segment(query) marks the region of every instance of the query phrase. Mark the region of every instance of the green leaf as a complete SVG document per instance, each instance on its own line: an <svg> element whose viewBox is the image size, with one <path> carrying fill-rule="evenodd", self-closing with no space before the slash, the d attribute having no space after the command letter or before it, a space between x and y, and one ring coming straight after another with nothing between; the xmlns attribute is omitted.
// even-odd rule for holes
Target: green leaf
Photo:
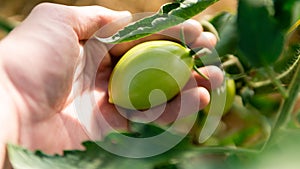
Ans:
<svg viewBox="0 0 300 169"><path fill-rule="evenodd" d="M143 138L152 137L160 134L164 132L165 130L155 125L146 124L142 123L134 122L130 122L130 128L131 132L129 133L123 133L126 135L137 138Z"/></svg>
<svg viewBox="0 0 300 169"><path fill-rule="evenodd" d="M97 38L101 41L105 43L119 43L133 40L141 38L152 34L176 25L181 23L199 13L218 0L185 0L183 1L170 3L163 5L157 13L151 16L142 19L129 25L115 34L110 37L104 38Z"/></svg>
<svg viewBox="0 0 300 169"><path fill-rule="evenodd" d="M51 156L43 153L40 151L32 152L21 147L14 145L8 145L9 157L14 168L17 169L79 169L84 168L95 169L99 166L105 166L110 158L114 156L100 149L98 145L93 142L86 142L82 144L86 147L86 151L65 151L63 156L55 155Z"/></svg>
<svg viewBox="0 0 300 169"><path fill-rule="evenodd" d="M245 58L249 61L252 66L256 67L260 67L273 64L277 60L281 53L283 48L284 40L284 34L278 23L270 13L270 8L267 4L263 4L264 1L250 0L240 0L239 2L237 23L238 27L239 43L239 48Z"/></svg>
<svg viewBox="0 0 300 169"><path fill-rule="evenodd" d="M219 56L223 56L227 54L234 54L238 53L236 51L238 42L238 38L236 22L236 15L231 14L226 12L223 12L215 17L210 21L215 27L219 34L220 40L215 47L218 52Z"/></svg>
<svg viewBox="0 0 300 169"><path fill-rule="evenodd" d="M118 133L110 133L103 141L99 142L88 141L83 143L85 150L64 151L64 155L47 155L40 151L33 152L18 146L10 144L8 147L9 157L14 168L17 169L84 169L82 168L91 169L116 169L114 168L123 169L153 169L156 165L160 166L162 164L166 165L171 163L174 166L170 160L175 158L180 159L182 154L189 152L191 144L188 138L184 138L180 143L170 150L162 154L147 158L128 158L119 156L108 152L99 146L104 144L113 146L119 148L124 142ZM143 133L142 137L158 134L165 130L153 125L134 124L134 133ZM158 146L163 146L167 142L164 140L160 140L156 142ZM137 145L130 148L130 151L139 151L140 146ZM148 134L144 134L147 130ZM147 147L142 149L147 149Z"/></svg>
<svg viewBox="0 0 300 169"><path fill-rule="evenodd" d="M6 19L1 17L0 18L0 30L2 30L6 32L7 33L8 33L14 29L15 25L14 25Z"/></svg>
<svg viewBox="0 0 300 169"><path fill-rule="evenodd" d="M200 165L205 168L209 168L211 166L215 166L215 159L211 159L212 155L216 155L216 157L221 157L227 153L231 153L235 152L240 153L247 153L242 150L223 147L200 147L193 145L189 137L184 138L181 142L165 153L156 156L145 158L128 158L119 156L108 152L99 146L99 144L110 144L116 147L124 143L119 133L110 133L103 141L99 142L88 141L83 143L85 150L80 150L64 151L63 155L48 155L40 151L33 152L19 146L10 144L8 147L9 158L14 168L15 169L84 169L82 168L91 169L129 169L146 169L173 168L171 169L180 168L192 168L198 165ZM157 126L151 125L134 124L134 133L145 132L151 133L141 136L144 137L160 133L165 130ZM164 140L158 140L157 143L162 145L167 142ZM131 151L135 151L140 146L136 146L132 147ZM128 132L127 135L131 135ZM218 165L222 163L218 163Z"/></svg>
<svg viewBox="0 0 300 169"><path fill-rule="evenodd" d="M227 154L242 154L252 156L256 153L250 150L231 147L204 147L193 145L191 142L191 138L187 137L183 139L180 143L170 150L162 154L147 158L128 158L119 156L108 152L101 148L98 144L101 143L111 144L117 146L123 143L118 134L116 133L111 133L101 142L95 142L89 141L82 143L86 150L81 150L65 151L63 155L47 155L40 151L33 152L18 146L10 144L8 147L9 157L13 165L14 169L84 169L82 168L91 169L129 169L168 169L166 168L175 169L177 168L192 169L200 167L206 169L219 168L223 168L228 165L223 162ZM165 131L157 126L151 125L134 124L134 128L135 132L149 132L153 134ZM165 140L159 140L158 143L164 144ZM136 147L132 147L132 151L134 152Z"/></svg>
<svg viewBox="0 0 300 169"><path fill-rule="evenodd" d="M299 15L300 7L299 9L300 2L297 0L273 0L274 2L275 14L274 16L280 23L281 28L286 30L289 29L290 26L300 18L300 13ZM298 8L294 8L297 7L298 5Z"/></svg>

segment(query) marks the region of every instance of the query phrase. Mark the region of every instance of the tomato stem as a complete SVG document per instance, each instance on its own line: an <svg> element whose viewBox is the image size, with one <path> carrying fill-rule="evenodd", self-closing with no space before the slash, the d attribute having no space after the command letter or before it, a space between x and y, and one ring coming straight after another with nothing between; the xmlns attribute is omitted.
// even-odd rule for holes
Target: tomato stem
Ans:
<svg viewBox="0 0 300 169"><path fill-rule="evenodd" d="M288 76L293 71L297 68L297 66L300 62L300 57L297 57L290 66L289 64L288 67L288 68L279 74L274 77L279 80L280 80ZM253 88L260 88L271 84L272 82L272 80L270 79L263 79L265 80L257 81L248 81L249 86Z"/></svg>
<svg viewBox="0 0 300 169"><path fill-rule="evenodd" d="M300 64L298 64L295 74L288 89L288 91L289 97L285 98L285 99L282 103L278 113L276 117L275 118L275 122L273 127L272 132L269 138L264 147L268 146L272 141L274 137L281 128L282 130L282 127L286 127L286 126L290 119L293 111L294 106L297 101L297 98L300 91L300 87L299 83L300 79Z"/></svg>
<svg viewBox="0 0 300 169"><path fill-rule="evenodd" d="M280 128L281 126L285 126L285 124L289 121L294 105L297 101L297 99L300 89L299 80L300 82L300 65L298 65L297 69L288 90L289 97L285 99L282 105L281 106L280 111L278 115L276 124L275 125L274 129Z"/></svg>
<svg viewBox="0 0 300 169"><path fill-rule="evenodd" d="M280 80L276 78L275 72L274 72L273 68L269 66L265 66L265 69L268 75L272 82L278 89L278 90L280 93L284 98L288 98L288 94L289 95L286 89L287 88L284 88Z"/></svg>
<svg viewBox="0 0 300 169"><path fill-rule="evenodd" d="M218 32L213 24L207 20L203 20L201 21L200 22L200 23L206 32L207 31L213 33L216 37L219 42L220 40L219 34Z"/></svg>
<svg viewBox="0 0 300 169"><path fill-rule="evenodd" d="M197 66L195 65L194 64L193 68L198 74L207 80L209 80L209 77L204 74L198 70Z"/></svg>

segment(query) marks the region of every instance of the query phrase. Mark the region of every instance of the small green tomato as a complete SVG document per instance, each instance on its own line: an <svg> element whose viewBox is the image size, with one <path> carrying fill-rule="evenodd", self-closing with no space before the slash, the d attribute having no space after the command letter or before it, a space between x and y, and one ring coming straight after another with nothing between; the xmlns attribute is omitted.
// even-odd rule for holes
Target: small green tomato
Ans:
<svg viewBox="0 0 300 169"><path fill-rule="evenodd" d="M235 82L233 79L227 79L226 82L226 103L224 109L224 113L227 113L231 108L233 104L236 93L236 89Z"/></svg>
<svg viewBox="0 0 300 169"><path fill-rule="evenodd" d="M177 43L164 40L160 40L156 41L150 41L139 44L128 51L119 61L116 65L111 75L108 88L109 96L109 102L124 108L142 110L165 103L166 102L176 96L185 85L189 79L191 74L191 70L194 64L194 61L191 55L190 49L187 48Z"/></svg>
<svg viewBox="0 0 300 169"><path fill-rule="evenodd" d="M233 79L227 78L226 81L226 96L225 100L226 98L225 105L223 111L223 115L224 115L229 112L229 111L231 108L233 104L236 93L236 89L235 82ZM210 103L204 110L205 113L208 113L210 108Z"/></svg>

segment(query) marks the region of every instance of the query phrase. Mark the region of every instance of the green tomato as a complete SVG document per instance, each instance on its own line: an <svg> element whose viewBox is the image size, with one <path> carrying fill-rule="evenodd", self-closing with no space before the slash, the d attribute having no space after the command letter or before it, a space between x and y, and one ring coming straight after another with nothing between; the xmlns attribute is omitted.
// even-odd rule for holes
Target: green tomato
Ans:
<svg viewBox="0 0 300 169"><path fill-rule="evenodd" d="M236 93L236 89L235 82L233 79L229 79L229 77L226 81L226 103L224 109L224 113L227 113L231 108L233 104Z"/></svg>
<svg viewBox="0 0 300 169"><path fill-rule="evenodd" d="M162 104L176 96L185 85L191 76L191 70L194 64L194 61L190 54L190 50L179 44L171 41L160 40L158 41L150 41L139 44L128 51L119 61L116 65L110 77L108 90L109 94L109 102L124 108L141 110Z"/></svg>
<svg viewBox="0 0 300 169"><path fill-rule="evenodd" d="M231 108L233 104L236 93L236 89L235 82L233 79L227 78L226 81L226 98L225 98L226 100L225 105L223 111L223 115L224 115L229 112L229 111ZM208 113L211 105L209 104L204 110L205 113Z"/></svg>

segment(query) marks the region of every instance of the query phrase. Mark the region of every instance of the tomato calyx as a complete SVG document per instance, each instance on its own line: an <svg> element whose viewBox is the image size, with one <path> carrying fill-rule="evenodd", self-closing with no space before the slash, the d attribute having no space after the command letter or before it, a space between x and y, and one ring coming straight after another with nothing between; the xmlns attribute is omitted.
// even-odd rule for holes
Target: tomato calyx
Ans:
<svg viewBox="0 0 300 169"><path fill-rule="evenodd" d="M198 70L197 64L195 63L197 59L199 62L199 60L201 61L200 57L201 59L201 57L211 53L211 50L207 48L201 48L196 51L198 52L196 52L192 50L191 51L191 57L193 57L194 63L194 64L193 68L195 72L204 78L204 79L209 80L209 77Z"/></svg>

